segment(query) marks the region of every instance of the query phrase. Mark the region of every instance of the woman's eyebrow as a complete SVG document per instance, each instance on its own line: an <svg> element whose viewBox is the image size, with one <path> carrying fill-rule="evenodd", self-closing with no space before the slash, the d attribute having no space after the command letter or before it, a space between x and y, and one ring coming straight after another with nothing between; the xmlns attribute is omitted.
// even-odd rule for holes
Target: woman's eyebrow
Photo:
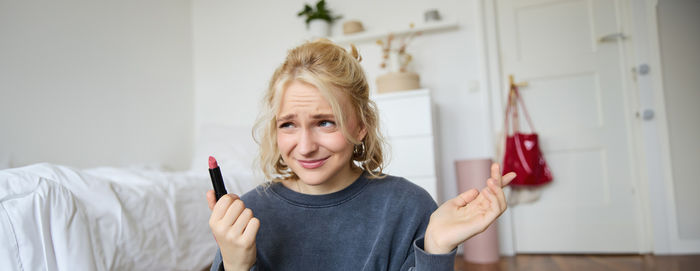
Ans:
<svg viewBox="0 0 700 271"><path fill-rule="evenodd" d="M292 120L296 118L298 116L297 115L293 113L291 114L285 115L278 118L277 118L276 122L281 123L279 122L284 122ZM335 119L335 116L332 114L316 114L311 116L312 119Z"/></svg>
<svg viewBox="0 0 700 271"><path fill-rule="evenodd" d="M332 114L317 114L312 116L313 119L333 119L336 117Z"/></svg>
<svg viewBox="0 0 700 271"><path fill-rule="evenodd" d="M294 119L296 116L296 114L289 114L284 116L283 116L279 118L277 118L277 122L279 123L280 122L284 122Z"/></svg>

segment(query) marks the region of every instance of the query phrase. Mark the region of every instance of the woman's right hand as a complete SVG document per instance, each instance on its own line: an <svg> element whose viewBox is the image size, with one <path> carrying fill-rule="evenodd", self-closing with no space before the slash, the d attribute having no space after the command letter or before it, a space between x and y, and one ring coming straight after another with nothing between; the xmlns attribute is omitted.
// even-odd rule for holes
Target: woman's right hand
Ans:
<svg viewBox="0 0 700 271"><path fill-rule="evenodd" d="M225 270L248 270L252 267L256 260L256 251L255 238L260 226L259 220L253 216L252 210L246 208L242 200L235 194L228 194L221 197L217 203L213 189L209 190L206 194L209 207L212 211L209 222L210 227L220 249L224 265Z"/></svg>

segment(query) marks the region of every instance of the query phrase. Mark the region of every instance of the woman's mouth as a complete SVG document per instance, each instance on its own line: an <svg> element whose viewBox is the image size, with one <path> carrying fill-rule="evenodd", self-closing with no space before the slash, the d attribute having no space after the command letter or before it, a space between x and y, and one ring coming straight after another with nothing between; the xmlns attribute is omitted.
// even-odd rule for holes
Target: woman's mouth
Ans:
<svg viewBox="0 0 700 271"><path fill-rule="evenodd" d="M306 169L312 169L317 168L323 165L328 158L327 156L326 158L313 160L297 160L302 167Z"/></svg>

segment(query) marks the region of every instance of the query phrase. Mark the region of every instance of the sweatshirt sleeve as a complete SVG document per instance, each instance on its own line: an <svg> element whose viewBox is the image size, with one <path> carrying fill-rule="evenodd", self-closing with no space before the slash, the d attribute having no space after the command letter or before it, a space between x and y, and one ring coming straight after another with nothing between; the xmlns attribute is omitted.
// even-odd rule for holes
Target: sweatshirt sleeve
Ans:
<svg viewBox="0 0 700 271"><path fill-rule="evenodd" d="M220 251L221 250L217 250L214 260L211 266L210 271L225 271L223 264L222 257ZM250 269L250 271L254 271L258 270L255 264Z"/></svg>
<svg viewBox="0 0 700 271"><path fill-rule="evenodd" d="M414 241L413 245L415 258L415 267L409 268L410 271L423 271L427 270L436 271L454 271L454 261L456 253L456 249L446 254L431 254L427 253L424 249L424 238L422 237Z"/></svg>
<svg viewBox="0 0 700 271"><path fill-rule="evenodd" d="M211 266L210 271L215 271L224 270L223 265L222 257L219 249L218 251L218 248Z"/></svg>

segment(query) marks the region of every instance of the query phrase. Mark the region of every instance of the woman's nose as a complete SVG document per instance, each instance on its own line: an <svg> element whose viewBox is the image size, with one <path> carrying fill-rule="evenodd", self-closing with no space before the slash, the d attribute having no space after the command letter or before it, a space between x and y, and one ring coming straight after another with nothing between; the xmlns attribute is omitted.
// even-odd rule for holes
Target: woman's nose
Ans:
<svg viewBox="0 0 700 271"><path fill-rule="evenodd" d="M318 149L318 145L316 141L315 134L311 131L310 131L306 129L300 134L300 137L299 142L297 146L297 151L302 155L306 156L311 155Z"/></svg>

